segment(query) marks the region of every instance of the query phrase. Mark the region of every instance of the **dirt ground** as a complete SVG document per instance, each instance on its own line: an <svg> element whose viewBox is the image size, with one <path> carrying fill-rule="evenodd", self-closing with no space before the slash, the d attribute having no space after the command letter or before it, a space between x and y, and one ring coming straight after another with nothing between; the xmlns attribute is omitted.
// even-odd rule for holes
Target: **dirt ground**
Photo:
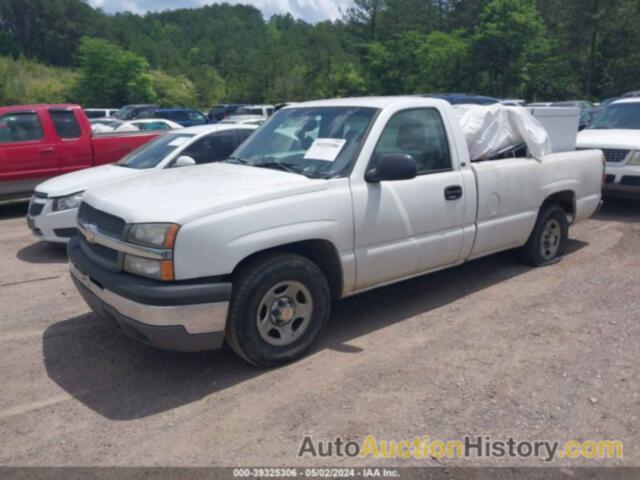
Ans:
<svg viewBox="0 0 640 480"><path fill-rule="evenodd" d="M568 255L559 264L535 270L518 264L511 253L498 254L460 267L368 293L335 304L330 326L319 347L308 357L284 368L264 371L248 366L228 351L193 354L164 353L128 339L91 315L69 279L64 250L37 242L24 222L25 206L0 207L0 365L0 465L25 466L134 466L345 465L438 465L436 460L299 459L296 455L305 434L317 440L361 440L370 433L381 439L401 439L424 435L445 440L478 434L525 440L618 439L625 442L624 461L560 461L559 465L640 465L640 365L640 202L609 200L601 214L572 228ZM541 460L472 460L441 461L466 465L541 465Z"/></svg>

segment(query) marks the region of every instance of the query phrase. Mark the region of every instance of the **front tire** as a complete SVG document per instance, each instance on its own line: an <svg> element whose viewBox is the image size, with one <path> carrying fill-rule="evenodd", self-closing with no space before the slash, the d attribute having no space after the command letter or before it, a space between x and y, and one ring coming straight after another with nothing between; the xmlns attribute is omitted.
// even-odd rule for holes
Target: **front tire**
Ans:
<svg viewBox="0 0 640 480"><path fill-rule="evenodd" d="M290 254L273 254L255 260L244 266L234 278L232 296L227 324L226 339L233 351L247 361L257 366L266 367L278 366L295 360L305 355L318 338L329 317L331 302L331 295L326 278L316 264L301 256Z"/></svg>
<svg viewBox="0 0 640 480"><path fill-rule="evenodd" d="M568 233L569 225L566 212L563 208L556 204L548 204L541 209L533 231L527 243L521 250L521 257L523 262L529 265L537 267L552 264L560 260L566 251L568 240Z"/></svg>

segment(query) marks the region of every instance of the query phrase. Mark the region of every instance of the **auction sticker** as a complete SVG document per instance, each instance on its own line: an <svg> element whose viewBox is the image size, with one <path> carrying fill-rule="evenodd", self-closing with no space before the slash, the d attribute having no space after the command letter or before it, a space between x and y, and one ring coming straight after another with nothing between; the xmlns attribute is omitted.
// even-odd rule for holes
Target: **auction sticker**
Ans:
<svg viewBox="0 0 640 480"><path fill-rule="evenodd" d="M346 139L317 138L306 152L304 159L325 161L330 162L334 162L337 158L346 143Z"/></svg>

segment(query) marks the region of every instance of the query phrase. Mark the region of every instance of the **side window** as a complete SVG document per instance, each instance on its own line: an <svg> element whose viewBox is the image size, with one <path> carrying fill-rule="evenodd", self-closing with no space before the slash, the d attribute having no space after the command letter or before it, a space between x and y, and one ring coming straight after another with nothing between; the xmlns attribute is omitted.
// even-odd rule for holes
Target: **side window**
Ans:
<svg viewBox="0 0 640 480"><path fill-rule="evenodd" d="M159 122L134 122L133 125L141 131L151 131L164 130L168 130L171 128L166 123L158 121Z"/></svg>
<svg viewBox="0 0 640 480"><path fill-rule="evenodd" d="M80 127L76 119L73 111L67 110L51 110L49 112L57 134L59 138L66 139L76 139L81 137L81 132Z"/></svg>
<svg viewBox="0 0 640 480"><path fill-rule="evenodd" d="M43 138L43 131L38 117L35 112L17 112L0 116L0 143L6 143L32 141Z"/></svg>
<svg viewBox="0 0 640 480"><path fill-rule="evenodd" d="M417 162L418 174L423 174L447 170L452 168L449 146L442 120L438 111L432 108L402 111L393 116L386 126L374 151L374 158L387 154L408 154L413 156Z"/></svg>
<svg viewBox="0 0 640 480"><path fill-rule="evenodd" d="M239 130L235 130L236 140L236 144L239 145L243 143L254 131L253 129L237 129Z"/></svg>
<svg viewBox="0 0 640 480"><path fill-rule="evenodd" d="M193 112L188 112L188 117L190 121L200 122L204 123L205 121L205 116L198 112L192 111Z"/></svg>
<svg viewBox="0 0 640 480"><path fill-rule="evenodd" d="M212 134L196 142L185 150L182 154L193 158L197 164L201 164L210 163L223 160L229 157L235 149L234 136L233 130L229 130Z"/></svg>

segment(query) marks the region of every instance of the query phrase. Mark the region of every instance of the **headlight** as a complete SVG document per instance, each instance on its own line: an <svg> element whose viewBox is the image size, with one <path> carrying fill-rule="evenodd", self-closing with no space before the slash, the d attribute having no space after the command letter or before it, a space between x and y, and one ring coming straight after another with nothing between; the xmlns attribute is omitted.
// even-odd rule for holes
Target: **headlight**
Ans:
<svg viewBox="0 0 640 480"><path fill-rule="evenodd" d="M158 280L166 281L170 281L174 280L173 260L156 260L139 257L126 254L124 260L124 270L132 274L146 277Z"/></svg>
<svg viewBox="0 0 640 480"><path fill-rule="evenodd" d="M78 208L81 202L82 198L84 192L78 192L71 195L54 199L53 206L53 211L58 211L67 210L71 209Z"/></svg>
<svg viewBox="0 0 640 480"><path fill-rule="evenodd" d="M128 241L135 244L157 248L165 248L170 249L174 247L175 239L180 225L168 224L156 223L158 224L137 224L132 226L128 235Z"/></svg>
<svg viewBox="0 0 640 480"><path fill-rule="evenodd" d="M627 165L634 166L640 166L640 151L636 151L631 154L631 155L627 163Z"/></svg>
<svg viewBox="0 0 640 480"><path fill-rule="evenodd" d="M135 224L131 226L127 238L130 243L148 247L164 249L174 249L176 237L180 226L176 224L156 223L152 224ZM133 274L163 281L171 281L175 278L174 274L173 259L163 260L150 259L128 254L124 257L124 270Z"/></svg>

